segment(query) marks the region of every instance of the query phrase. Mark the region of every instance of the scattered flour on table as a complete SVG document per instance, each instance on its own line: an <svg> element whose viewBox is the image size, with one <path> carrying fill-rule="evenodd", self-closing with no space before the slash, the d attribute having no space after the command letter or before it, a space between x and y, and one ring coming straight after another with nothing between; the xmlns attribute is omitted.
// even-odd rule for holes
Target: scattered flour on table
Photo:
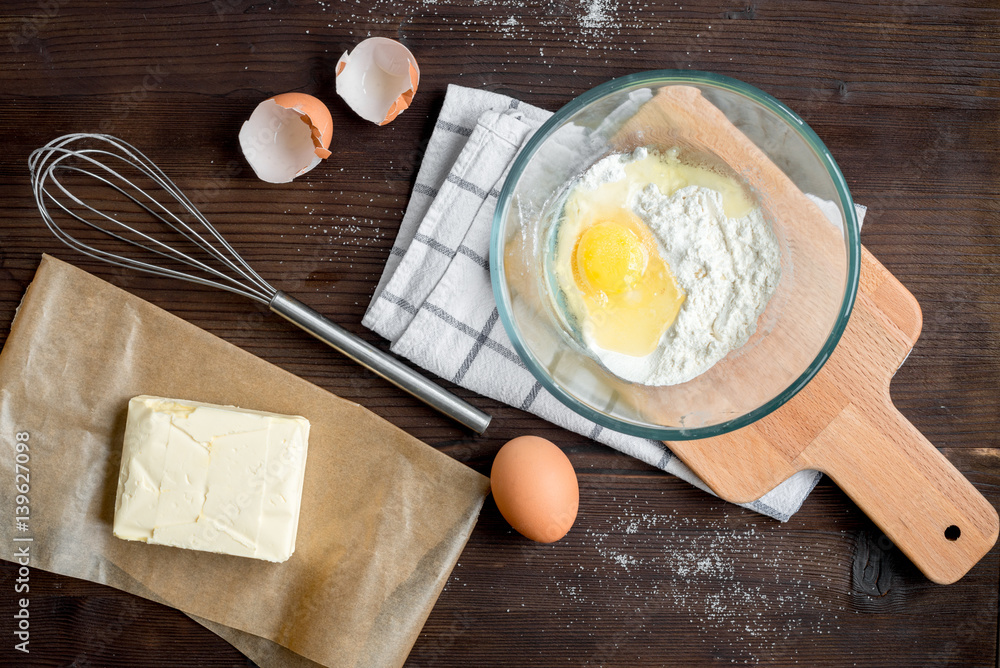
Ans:
<svg viewBox="0 0 1000 668"><path fill-rule="evenodd" d="M605 656L596 655L590 665L617 664L642 642L643 636L661 634L663 625L696 627L719 660L740 665L763 665L776 653L796 654L794 648L781 649L790 640L835 633L846 610L832 584L850 577L850 563L835 567L814 555L835 546L800 545L738 516L712 521L628 506L635 501L617 499L603 529L587 530L578 551L588 555L596 553L606 566L594 570L592 555L575 563L566 553L552 564L551 588L566 601L559 614L575 620L574 625L597 619L595 634L600 634L600 616L606 613L632 622L633 632L609 642ZM831 543L851 541L846 531L826 536ZM622 599L617 613L608 609L609 600Z"/></svg>
<svg viewBox="0 0 1000 668"><path fill-rule="evenodd" d="M598 29L611 27L615 25L619 22L618 13L618 3L614 0L586 0L583 5L588 12L579 18L580 24L582 28L591 29Z"/></svg>
<svg viewBox="0 0 1000 668"><path fill-rule="evenodd" d="M492 28L492 35L505 39L550 42L550 37L560 39L559 49L581 47L590 51L637 52L637 45L616 40L626 31L639 35L655 35L663 20L650 14L648 4L634 0L572 0L553 6L548 3L533 3L522 0L474 0L472 5L483 7L478 17L454 9L464 9L467 5L457 5L449 0L373 0L365 4L347 8L349 23L358 25L399 23L402 27L416 16L432 18L438 26L438 32L469 33L474 35L482 28ZM317 5L324 11L342 11L336 3L320 0ZM378 35L375 31L357 30L353 37L362 38Z"/></svg>
<svg viewBox="0 0 1000 668"><path fill-rule="evenodd" d="M628 666L638 657L643 664L675 665L670 654L663 651L664 637L700 640L718 665L808 664L797 648L842 633L842 620L864 613L850 604L851 560L829 558L833 554L850 554L855 538L845 529L797 534L744 510L724 511L711 517L691 518L671 508L670 492L653 493L614 497L580 508L589 516L588 529L574 528L562 542L544 545L518 539L510 528L511 541L500 541L501 554L479 557L484 561L460 561L443 589L465 597L465 604L515 616L510 623L530 626L538 614L552 615L565 628L546 641L545 655L559 656L559 643L566 643L565 656L580 656L576 646L585 642L589 653L582 666ZM500 576L485 567L495 559L510 564L514 574ZM473 623L459 617L453 627L460 634ZM536 590L537 581L542 581L547 597ZM691 656L698 651L689 644L684 655ZM529 573L528 580L513 575Z"/></svg>

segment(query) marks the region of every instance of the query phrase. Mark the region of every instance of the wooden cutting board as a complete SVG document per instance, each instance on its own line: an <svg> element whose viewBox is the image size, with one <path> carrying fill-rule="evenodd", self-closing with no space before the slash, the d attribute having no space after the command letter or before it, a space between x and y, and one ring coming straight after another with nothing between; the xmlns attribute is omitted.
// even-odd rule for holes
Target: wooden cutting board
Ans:
<svg viewBox="0 0 1000 668"><path fill-rule="evenodd" d="M998 538L998 512L944 456L893 406L889 392L890 380L917 341L922 325L922 313L913 295L862 246L861 276L857 300L841 341L826 364L804 389L772 414L743 429L710 439L668 442L669 447L722 498L734 502L748 502L765 494L800 469L816 469L830 476L931 581L945 585L957 581L990 550Z"/></svg>
<svg viewBox="0 0 1000 668"><path fill-rule="evenodd" d="M942 584L957 581L996 543L999 525L997 511L939 451L893 407L888 383L917 340L923 320L916 299L864 247L857 300L844 335L827 363L802 391L770 415L741 430L711 439L669 442L668 446L722 498L743 503L760 497L799 470L816 469L828 474L931 580ZM843 234L775 163L694 86L677 85L661 87L616 134L614 141L621 152L639 146L695 146L716 156L742 176L756 193L766 193L767 208L773 220L779 220L798 249L797 279L789 284L794 294L789 304L836 294L811 288L823 281L838 281L843 273ZM777 359L786 351L796 351L810 324L808 309L793 317L787 326L773 330L752 353ZM829 313L829 304L815 303L811 312ZM767 363L756 361L759 370Z"/></svg>

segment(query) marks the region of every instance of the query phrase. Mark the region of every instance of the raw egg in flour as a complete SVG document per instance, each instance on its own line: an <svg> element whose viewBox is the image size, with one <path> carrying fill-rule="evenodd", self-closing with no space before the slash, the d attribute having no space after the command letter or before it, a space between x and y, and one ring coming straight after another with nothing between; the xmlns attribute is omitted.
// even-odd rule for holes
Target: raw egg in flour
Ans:
<svg viewBox="0 0 1000 668"><path fill-rule="evenodd" d="M778 247L751 194L735 174L728 173L708 156L681 153L680 147L661 151L639 147L630 152L605 155L565 186L565 195L552 198L543 221L555 223L548 227L550 250L545 256L543 284L564 327L606 369L626 381L658 386L679 384L696 377L749 339L780 275Z"/></svg>
<svg viewBox="0 0 1000 668"><path fill-rule="evenodd" d="M549 543L557 541L566 535L575 521L579 504L579 491L577 477L570 461L558 446L547 440L534 436L521 436L505 444L496 455L491 472L491 488L498 509L512 527L527 538L540 542Z"/></svg>
<svg viewBox="0 0 1000 668"><path fill-rule="evenodd" d="M557 272L571 275L575 289L568 297L572 311L586 315L582 319L586 334L598 347L633 356L644 356L654 351L664 333L674 321L686 297L661 256L656 239L643 221L622 204L622 199L598 189L594 191L578 190L570 197L564 209L566 246L572 245L572 251L561 253L557 262L570 267L558 266Z"/></svg>

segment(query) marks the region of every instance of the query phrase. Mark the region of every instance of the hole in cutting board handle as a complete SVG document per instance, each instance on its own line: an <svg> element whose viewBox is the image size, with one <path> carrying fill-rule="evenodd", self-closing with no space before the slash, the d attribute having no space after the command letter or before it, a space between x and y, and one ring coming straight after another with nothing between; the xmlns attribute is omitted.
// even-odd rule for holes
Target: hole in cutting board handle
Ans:
<svg viewBox="0 0 1000 668"><path fill-rule="evenodd" d="M945 529L944 534L945 538L951 541L957 540L961 535L961 529L956 525L950 525Z"/></svg>

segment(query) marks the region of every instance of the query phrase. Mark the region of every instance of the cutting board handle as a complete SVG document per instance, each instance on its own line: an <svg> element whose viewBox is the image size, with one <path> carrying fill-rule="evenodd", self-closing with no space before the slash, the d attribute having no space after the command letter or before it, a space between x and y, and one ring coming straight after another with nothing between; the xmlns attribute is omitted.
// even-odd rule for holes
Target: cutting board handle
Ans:
<svg viewBox="0 0 1000 668"><path fill-rule="evenodd" d="M929 579L940 584L949 584L958 580L992 548L997 539L1000 523L996 509L971 484L893 405L887 393L881 402L874 401L862 406L849 403L812 443L807 455L809 464L829 475Z"/></svg>

